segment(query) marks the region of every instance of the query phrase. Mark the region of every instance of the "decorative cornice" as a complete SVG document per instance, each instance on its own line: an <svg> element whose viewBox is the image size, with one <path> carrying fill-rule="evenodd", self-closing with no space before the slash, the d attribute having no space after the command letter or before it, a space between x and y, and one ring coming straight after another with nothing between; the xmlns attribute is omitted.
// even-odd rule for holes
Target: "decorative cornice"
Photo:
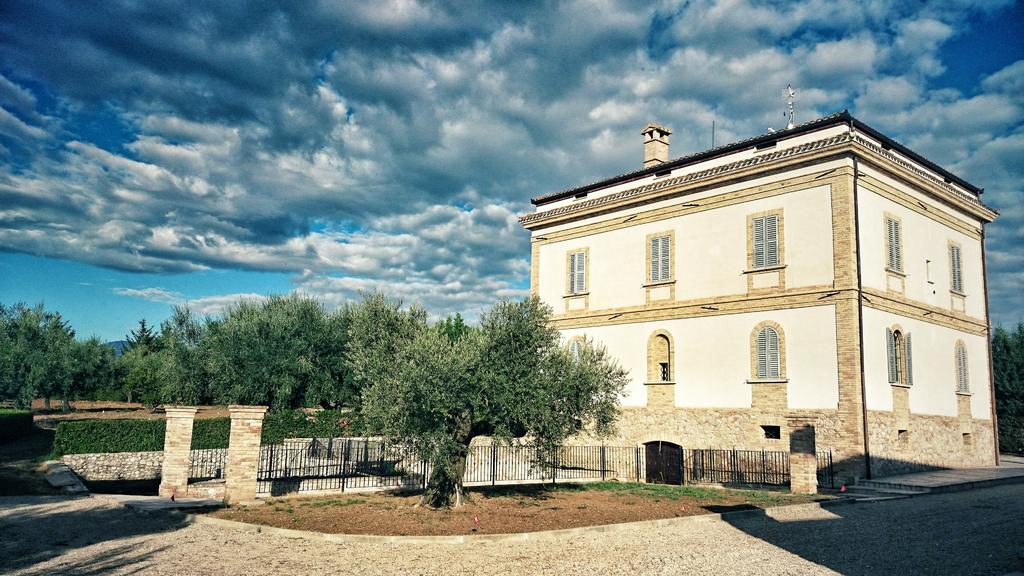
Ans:
<svg viewBox="0 0 1024 576"><path fill-rule="evenodd" d="M519 218L519 222L526 227L561 217L584 212L612 204L648 201L660 195L666 190L707 180L754 167L765 167L832 149L849 148L854 143L925 180L930 184L951 195L958 201L967 203L993 218L997 213L971 194L965 193L897 155L856 134L846 132L841 134L699 171L666 179L599 197L575 202L569 205L524 215Z"/></svg>

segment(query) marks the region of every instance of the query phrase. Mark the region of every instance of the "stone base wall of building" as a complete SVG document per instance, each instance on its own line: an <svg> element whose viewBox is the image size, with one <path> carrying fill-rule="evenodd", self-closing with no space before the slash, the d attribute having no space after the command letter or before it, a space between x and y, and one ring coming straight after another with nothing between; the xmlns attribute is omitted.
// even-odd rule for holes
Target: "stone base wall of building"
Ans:
<svg viewBox="0 0 1024 576"><path fill-rule="evenodd" d="M89 481L134 480L151 480L160 478L163 460L163 451L158 451L144 452L98 453L65 455L60 460L83 479Z"/></svg>
<svg viewBox="0 0 1024 576"><path fill-rule="evenodd" d="M657 440L672 442L687 448L700 448L789 451L789 433L786 415L814 416L818 447L826 451L839 436L840 422L835 410L810 411L805 410L772 411L748 409L710 408L705 409L685 408L644 408L622 407L616 433L603 441L608 445L638 445ZM597 438L580 436L576 444L601 443ZM779 439L765 437L775 431L774 427L778 427Z"/></svg>
<svg viewBox="0 0 1024 576"><path fill-rule="evenodd" d="M869 444L872 477L880 477L939 468L959 468L995 465L992 422L988 420L974 419L967 424L957 417L909 414L906 421L892 412L884 411L868 411Z"/></svg>

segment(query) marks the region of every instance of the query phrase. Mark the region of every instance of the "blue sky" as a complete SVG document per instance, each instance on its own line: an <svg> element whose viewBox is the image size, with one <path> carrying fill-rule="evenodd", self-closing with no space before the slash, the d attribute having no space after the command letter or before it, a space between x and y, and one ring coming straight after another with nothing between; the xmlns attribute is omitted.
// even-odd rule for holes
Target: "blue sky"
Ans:
<svg viewBox="0 0 1024 576"><path fill-rule="evenodd" d="M41 302L64 313L81 334L120 339L141 317L158 324L177 303L214 315L236 299L299 291L335 305L373 289L425 306L437 316L458 311L472 318L498 298L523 296L528 286L529 243L515 216L530 211L529 197L638 168L640 126L653 119L673 127L673 156L706 148L714 118L718 144L783 126L781 91L790 82L799 89L798 121L848 108L859 118L985 189L983 200L1003 213L988 230L990 288L994 321L1007 325L1024 319L1024 10L1020 3L950 1L906 2L809 0L792 4L730 1L517 3L393 1L288 3L278 8L260 3L107 2L96 4L8 0L0 5L0 302Z"/></svg>

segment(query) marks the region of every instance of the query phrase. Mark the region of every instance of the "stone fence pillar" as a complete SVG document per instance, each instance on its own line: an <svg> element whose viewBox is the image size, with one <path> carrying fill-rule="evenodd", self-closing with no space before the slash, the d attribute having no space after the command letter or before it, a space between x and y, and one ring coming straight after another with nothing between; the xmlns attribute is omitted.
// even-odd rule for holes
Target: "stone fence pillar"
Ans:
<svg viewBox="0 0 1024 576"><path fill-rule="evenodd" d="M257 493L257 480L263 420L267 406L241 406L233 405L228 407L231 421L225 478L225 503L234 504L254 501Z"/></svg>
<svg viewBox="0 0 1024 576"><path fill-rule="evenodd" d="M795 494L817 494L817 461L814 418L789 416L787 420L790 434L790 466L791 492Z"/></svg>
<svg viewBox="0 0 1024 576"><path fill-rule="evenodd" d="M159 495L164 497L185 496L187 492L191 461L191 447L193 424L197 407L165 407L166 426L161 477L161 481L158 491Z"/></svg>

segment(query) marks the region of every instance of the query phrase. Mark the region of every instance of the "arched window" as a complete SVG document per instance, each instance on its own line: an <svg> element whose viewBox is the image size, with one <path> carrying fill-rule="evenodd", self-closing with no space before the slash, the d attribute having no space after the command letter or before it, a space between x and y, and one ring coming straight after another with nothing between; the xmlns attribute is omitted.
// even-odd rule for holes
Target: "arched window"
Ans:
<svg viewBox="0 0 1024 576"><path fill-rule="evenodd" d="M672 382L674 376L672 362L672 344L670 336L667 333L659 331L651 336L648 341L648 382Z"/></svg>
<svg viewBox="0 0 1024 576"><path fill-rule="evenodd" d="M909 386L913 384L912 356L911 337L909 333L905 334L898 328L887 328L887 350L889 379L889 383Z"/></svg>
<svg viewBox="0 0 1024 576"><path fill-rule="evenodd" d="M957 392L964 394L968 394L970 390L969 383L967 356L966 347L962 341L958 341L955 346L956 375L957 377Z"/></svg>
<svg viewBox="0 0 1024 576"><path fill-rule="evenodd" d="M758 331L756 339L756 376L760 379L776 379L781 378L780 341L778 332L772 326L765 326Z"/></svg>
<svg viewBox="0 0 1024 576"><path fill-rule="evenodd" d="M583 353L583 347L582 342L578 339L574 339L570 345L570 353L571 357L574 361L578 362L582 361Z"/></svg>

